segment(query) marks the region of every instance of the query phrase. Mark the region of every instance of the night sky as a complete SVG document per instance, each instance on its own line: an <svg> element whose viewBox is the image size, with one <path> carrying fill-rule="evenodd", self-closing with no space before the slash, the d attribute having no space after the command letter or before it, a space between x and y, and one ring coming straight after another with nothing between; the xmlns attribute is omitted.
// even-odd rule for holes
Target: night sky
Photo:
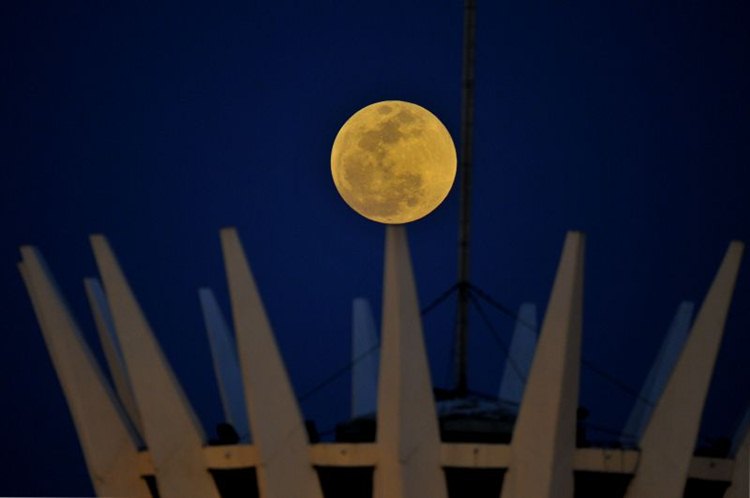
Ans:
<svg viewBox="0 0 750 498"><path fill-rule="evenodd" d="M212 287L230 316L217 230L231 224L238 228L305 416L324 432L348 416L349 378L345 375L311 395L304 395L349 361L351 298L365 296L380 310L384 227L357 216L338 196L330 176L329 151L340 125L359 108L379 100L398 99L418 103L439 117L459 144L462 1L350 2L321 0L305 2L182 3L99 3L6 1L0 5L0 227L0 290L4 315L0 343L0 495L92 495L70 416L16 266L19 244L35 244L43 252L93 349L102 358L81 280L97 273L87 236L98 231L108 236L166 354L209 435L222 415L197 296L199 286ZM566 229L587 232L583 358L635 390L639 389L680 300L701 301L731 239L750 241L750 28L750 6L741 2L684 2L681 6L611 5L520 6L479 0L477 30L475 164L472 227L472 282L513 310L528 300L545 309ZM742 266L703 420L703 441L732 433L750 400L747 364L750 338L750 263ZM439 209L408 228L421 303L427 304L456 282L458 186ZM618 431L635 399L590 369L582 369L581 403L591 411L591 424ZM506 358L477 313L470 316L470 387L477 392L495 393ZM451 298L424 318L434 384L451 385L451 346L456 306ZM485 306L496 332L508 342L513 319Z"/></svg>

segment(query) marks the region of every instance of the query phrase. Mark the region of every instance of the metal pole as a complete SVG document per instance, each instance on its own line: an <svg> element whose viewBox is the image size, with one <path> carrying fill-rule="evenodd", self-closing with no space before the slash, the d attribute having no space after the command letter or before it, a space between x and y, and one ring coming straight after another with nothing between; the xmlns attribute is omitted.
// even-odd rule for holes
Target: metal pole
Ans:
<svg viewBox="0 0 750 498"><path fill-rule="evenodd" d="M455 354L454 363L456 383L455 389L457 396L465 396L468 391L467 368L469 281L469 252L471 173L474 111L474 70L475 48L476 10L475 0L465 0L464 13L463 59L462 78L462 98L461 117L462 121L460 162L461 166L461 183L458 248L458 303L457 324L454 349Z"/></svg>

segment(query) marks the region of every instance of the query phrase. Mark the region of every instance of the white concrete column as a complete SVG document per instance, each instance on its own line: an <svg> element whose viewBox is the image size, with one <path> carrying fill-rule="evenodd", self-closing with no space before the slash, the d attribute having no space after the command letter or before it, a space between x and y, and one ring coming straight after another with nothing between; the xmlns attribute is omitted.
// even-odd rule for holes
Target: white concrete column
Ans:
<svg viewBox="0 0 750 498"><path fill-rule="evenodd" d="M656 359L649 372L644 384L622 431L621 442L626 445L634 445L639 443L645 428L649 420L654 405L659 398L678 358L689 332L693 314L694 303L685 301L680 304L667 333Z"/></svg>
<svg viewBox="0 0 750 498"><path fill-rule="evenodd" d="M198 292L212 355L213 364L223 406L226 421L231 424L238 434L241 441L249 442L249 429L241 373L234 339L212 291L207 288L201 288Z"/></svg>
<svg viewBox="0 0 750 498"><path fill-rule="evenodd" d="M322 491L317 476L309 458L308 440L301 413L278 348L260 296L236 230L231 228L221 230L221 242L229 288L240 363L251 430L260 461L257 470L260 498L322 498Z"/></svg>
<svg viewBox="0 0 750 498"><path fill-rule="evenodd" d="M369 302L363 298L355 298L352 305L352 346L351 353L352 369L351 416L354 418L374 413L376 409L378 364L379 354L379 344L374 320Z"/></svg>
<svg viewBox="0 0 750 498"><path fill-rule="evenodd" d="M578 400L582 317L584 254L584 234L577 232L568 232L563 249L520 408L511 443L511 460L504 481L501 498L573 498L573 460L576 436L576 417Z"/></svg>
<svg viewBox="0 0 750 498"><path fill-rule="evenodd" d="M100 496L122 496L142 498L151 497L148 489L138 472L138 450L135 434L127 422L127 418L82 336L79 329L42 257L34 247L24 246L21 250L23 260L19 267L31 299L51 359L66 398L95 492Z"/></svg>
<svg viewBox="0 0 750 498"><path fill-rule="evenodd" d="M682 498L699 428L704 404L723 332L725 320L731 300L743 250L743 243L733 241L729 247L693 325L692 329L673 371L654 409L641 441L641 453L636 473L627 490L626 498Z"/></svg>
<svg viewBox="0 0 750 498"><path fill-rule="evenodd" d="M102 347L114 384L115 389L121 403L134 426L138 431L139 435L143 433L142 425L127 371L117 339L112 318L104 291L97 278L85 278L84 284L96 327Z"/></svg>
<svg viewBox="0 0 750 498"><path fill-rule="evenodd" d="M206 467L202 449L205 439L203 431L179 383L171 369L105 237L100 235L93 235L91 241L96 260L106 292L119 341L141 418L146 442L153 460L159 492L163 498L220 498L217 488Z"/></svg>
<svg viewBox="0 0 750 498"><path fill-rule="evenodd" d="M524 303L520 306L509 349L499 390L498 399L520 405L526 381L533 358L537 340L537 317L536 306L531 303Z"/></svg>
<svg viewBox="0 0 750 498"><path fill-rule="evenodd" d="M381 345L378 394L377 433L378 462L374 478L374 498L447 498L447 489L444 474L440 464L440 440L438 423L423 336L420 312L407 241L405 226L386 226L386 244Z"/></svg>

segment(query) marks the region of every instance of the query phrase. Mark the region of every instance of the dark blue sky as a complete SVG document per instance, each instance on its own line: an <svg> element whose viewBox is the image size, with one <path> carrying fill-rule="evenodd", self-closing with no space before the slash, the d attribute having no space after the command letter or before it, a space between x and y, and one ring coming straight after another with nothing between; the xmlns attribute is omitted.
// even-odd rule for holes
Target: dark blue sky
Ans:
<svg viewBox="0 0 750 498"><path fill-rule="evenodd" d="M0 495L85 495L91 493L70 417L15 265L20 244L33 243L43 251L88 338L99 353L81 279L96 273L86 236L96 231L107 234L171 363L209 433L222 414L195 290L211 285L229 313L218 235L221 226L238 226L297 393L302 396L348 360L351 298L365 295L380 309L383 227L360 218L339 199L329 175L329 151L338 128L354 111L377 100L400 99L423 105L439 117L459 143L462 2L318 2L134 4L7 1L0 6L0 162L0 291L5 315L0 340L1 453ZM475 162L472 237L472 281L513 309L526 300L545 306L566 229L582 229L588 234L583 355L589 362L638 389L681 299L700 302L731 239L750 241L750 119L750 10L746 4L686 3L680 6L628 5L521 6L478 1ZM750 382L746 366L750 341L750 264L742 268L704 418L703 437L730 434L747 404ZM436 212L408 228L421 302L428 303L456 280L457 189ZM584 368L581 395L594 424L619 430L634 399ZM504 356L477 316L472 314L470 385L476 391L495 392L503 366ZM424 320L434 383L448 386L455 301L448 301ZM301 401L305 415L325 431L348 414L347 376ZM508 339L513 321L493 311L493 326Z"/></svg>

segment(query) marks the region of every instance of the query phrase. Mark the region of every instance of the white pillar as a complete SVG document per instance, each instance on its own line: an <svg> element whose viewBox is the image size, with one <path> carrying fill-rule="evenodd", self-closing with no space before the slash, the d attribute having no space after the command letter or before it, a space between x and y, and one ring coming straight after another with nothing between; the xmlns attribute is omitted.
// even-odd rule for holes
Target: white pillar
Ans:
<svg viewBox="0 0 750 498"><path fill-rule="evenodd" d="M626 498L681 498L685 487L688 471L699 429L703 408L734 288L743 250L743 243L733 241L729 247L693 325L692 329L673 371L654 409L641 441L641 452L637 469L626 493Z"/></svg>
<svg viewBox="0 0 750 498"><path fill-rule="evenodd" d="M526 381L533 358L537 340L537 321L536 306L531 303L524 303L520 307L509 349L499 390L498 399L520 405Z"/></svg>
<svg viewBox="0 0 750 498"><path fill-rule="evenodd" d="M685 301L680 304L667 333L656 359L649 372L644 384L622 431L621 440L625 445L633 445L639 443L652 412L653 406L659 398L678 358L689 332L693 314L694 303Z"/></svg>
<svg viewBox="0 0 750 498"><path fill-rule="evenodd" d="M383 304L377 421L377 446L379 455L374 477L374 498L447 498L447 489L444 474L440 464L440 440L438 423L423 336L420 312L404 226L387 226Z"/></svg>
<svg viewBox="0 0 750 498"><path fill-rule="evenodd" d="M120 401L131 421L140 434L144 433L127 371L117 339L113 322L106 297L99 281L95 278L85 278L84 283L87 296L92 312L102 348Z"/></svg>
<svg viewBox="0 0 750 498"><path fill-rule="evenodd" d="M252 274L235 228L221 229L221 242L229 288L240 363L251 430L260 461L257 471L259 488L261 498L322 498L322 491L317 476L309 458L308 440L304 423Z"/></svg>
<svg viewBox="0 0 750 498"><path fill-rule="evenodd" d="M127 418L83 338L77 325L62 297L42 257L34 247L24 246L21 250L23 260L19 267L31 299L46 345L69 407L95 492L100 496L124 496L142 498L151 497L148 489L138 472L138 449L135 435L127 422Z"/></svg>
<svg viewBox="0 0 750 498"><path fill-rule="evenodd" d="M141 418L146 442L153 460L159 492L165 498L220 498L217 488L205 465L203 453L204 437L203 430L153 334L152 330L135 298L105 237L96 234L90 238L95 257L106 292L119 341L130 378Z"/></svg>
<svg viewBox="0 0 750 498"><path fill-rule="evenodd" d="M231 424L240 437L241 441L249 442L249 429L241 374L234 339L212 291L207 288L201 288L198 292L212 356L213 364L221 398L226 421Z"/></svg>
<svg viewBox="0 0 750 498"><path fill-rule="evenodd" d="M373 414L376 410L379 345L374 320L369 302L363 298L355 298L352 305L352 347L351 351L352 371L351 414L352 418Z"/></svg>
<svg viewBox="0 0 750 498"><path fill-rule="evenodd" d="M584 234L568 231L531 368L511 441L511 459L501 493L502 498L573 498L573 460L576 436L576 417L578 401L582 314L584 255Z"/></svg>

